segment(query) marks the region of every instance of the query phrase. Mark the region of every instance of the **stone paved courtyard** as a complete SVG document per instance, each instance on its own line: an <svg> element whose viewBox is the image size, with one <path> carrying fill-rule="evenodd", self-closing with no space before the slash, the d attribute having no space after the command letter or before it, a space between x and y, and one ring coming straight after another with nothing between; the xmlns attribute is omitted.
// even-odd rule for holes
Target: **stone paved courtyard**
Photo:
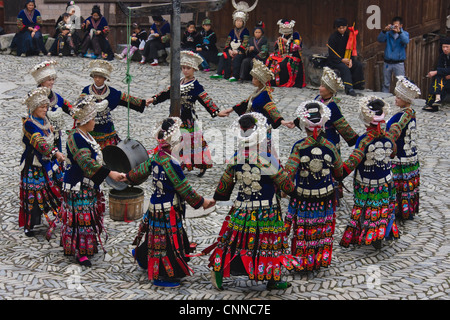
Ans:
<svg viewBox="0 0 450 320"><path fill-rule="evenodd" d="M351 176L344 181L346 189L342 203L337 212L337 218L332 265L313 274L285 273L285 277L293 286L284 291L266 291L265 284L252 282L240 277L233 277L225 282L226 291L217 291L210 283L207 256L193 258L190 264L196 274L185 279L179 288L164 289L153 286L131 256L132 242L136 234L139 221L121 222L110 219L107 206L105 222L109 238L105 245L107 252L94 255L92 268L79 267L72 258L65 257L59 243L59 227L48 243L44 237L47 224L39 226L36 238L27 238L18 226L19 194L19 162L21 151L21 115L27 110L22 101L27 92L36 86L28 71L45 57L20 58L9 55L0 55L0 299L54 300L62 299L111 300L301 300L327 299L334 300L405 299L416 300L450 299L450 215L449 184L450 154L448 106L438 113L431 114L422 111L423 99L415 102L418 121L419 155L421 162L421 201L420 212L416 219L400 225L401 237L398 241L387 243L378 252L372 247L341 248L338 244L350 215L352 204L352 181ZM73 103L84 86L91 83L87 58L55 58L59 62L58 75L54 90ZM198 242L200 251L214 242L232 202L219 202L210 214L199 216L194 211L185 219L185 226L191 241ZM169 84L169 66L154 67L132 63L131 68L132 79L131 94L143 98L150 98ZM215 102L223 109L247 98L254 89L249 82L243 84L209 80L209 74L198 72L197 77ZM149 149L155 145L151 134L156 123L169 114L169 102L148 108L143 114L130 111L130 136ZM286 119L292 119L297 106L306 99L313 99L318 93L317 88L276 88L272 96ZM195 171L186 174L195 189L205 196L211 197L224 168L223 160L205 173L204 178L198 178ZM282 127L279 131L279 153L281 160L285 162L294 143L303 137L304 133ZM357 118L357 99L342 95L341 109L353 128L360 134L365 130ZM233 114L228 118L212 118L197 104L198 114L205 130L216 128L224 133L237 114ZM127 65L114 60L115 68L110 85L121 90L127 90L124 82ZM117 130L123 139L127 134L127 109L118 107L113 113ZM383 95L392 106L391 115L396 112L393 95ZM342 148L343 159L347 158L352 150L346 144ZM149 185L147 181L141 186L149 197ZM67 129L72 126L71 117L66 118ZM108 201L108 186L104 185L106 197ZM284 198L283 211L288 207ZM360 94L371 94L366 90Z"/></svg>

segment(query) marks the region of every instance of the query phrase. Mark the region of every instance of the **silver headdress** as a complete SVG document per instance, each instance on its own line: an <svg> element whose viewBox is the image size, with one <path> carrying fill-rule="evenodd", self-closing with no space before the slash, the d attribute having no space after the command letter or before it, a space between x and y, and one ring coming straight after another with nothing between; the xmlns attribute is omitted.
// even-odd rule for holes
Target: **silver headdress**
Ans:
<svg viewBox="0 0 450 320"><path fill-rule="evenodd" d="M45 81L51 79L56 79L57 77L55 66L58 63L55 61L44 61L34 66L30 71L31 75L32 75L38 85L39 85Z"/></svg>
<svg viewBox="0 0 450 320"><path fill-rule="evenodd" d="M257 59L253 59L253 67L251 71L250 70L250 75L258 79L261 83L265 85L265 84L273 79L274 79L274 75L265 64L261 61Z"/></svg>
<svg viewBox="0 0 450 320"><path fill-rule="evenodd" d="M93 77L96 75L102 76L108 80L110 80L110 76L112 72L113 68L112 64L110 62L103 60L94 60L89 63L89 67L91 70L90 76Z"/></svg>
<svg viewBox="0 0 450 320"><path fill-rule="evenodd" d="M92 95L88 95L82 97L77 100L73 108L72 113L72 117L76 122L77 125L83 125L90 121L90 120L94 119L97 114L96 102L96 98Z"/></svg>
<svg viewBox="0 0 450 320"><path fill-rule="evenodd" d="M359 103L360 109L359 117L362 122L367 126L371 125L377 125L385 119L388 115L390 110L390 106L387 102L380 98L376 96L368 96L361 98ZM375 112L371 110L369 104L376 100L381 100L384 104L382 111L383 111L382 115L377 116Z"/></svg>
<svg viewBox="0 0 450 320"><path fill-rule="evenodd" d="M232 4L235 9L237 9L232 13L233 21L236 21L237 19L241 19L244 21L244 25L248 20L249 16L248 13L252 11L256 8L258 1L259 0L256 0L253 6L249 7L248 3L244 1L241 1L236 4L236 0L232 0Z"/></svg>
<svg viewBox="0 0 450 320"><path fill-rule="evenodd" d="M343 80L339 77L337 75L332 69L328 67L324 67L322 76L321 80L321 84L334 94L335 94L340 90L344 89Z"/></svg>
<svg viewBox="0 0 450 320"><path fill-rule="evenodd" d="M303 102L296 110L296 115L299 120L299 122L301 129L307 129L312 132L316 128L320 128L321 130L325 130L325 125L327 121L331 118L331 111L326 105L321 102L313 100ZM310 119L312 113L316 113L320 114L320 121L316 123L312 122ZM318 108L306 108L311 104L318 105Z"/></svg>
<svg viewBox="0 0 450 320"><path fill-rule="evenodd" d="M174 123L169 129L165 130L162 127L162 123L165 121L163 121L158 125L154 131L154 136L156 140L157 138L158 143L166 142L167 143L171 145L173 145L179 141L181 137L181 132L180 128L182 124L182 120L178 117L169 117L169 119L173 119ZM163 138L159 138L159 135L162 130L163 134Z"/></svg>
<svg viewBox="0 0 450 320"><path fill-rule="evenodd" d="M238 148L247 147L253 147L264 142L267 138L267 133L268 127L267 120L263 114L255 112L247 113L238 118L231 126L231 132L236 136L238 144ZM240 119L246 116L251 116L255 121L255 126L251 129L249 129L245 132L243 131L239 122Z"/></svg>
<svg viewBox="0 0 450 320"><path fill-rule="evenodd" d="M289 35L293 33L294 32L294 28L296 21L294 20L283 22L283 20L281 18L277 23L277 24L279 27L279 33L285 35Z"/></svg>
<svg viewBox="0 0 450 320"><path fill-rule="evenodd" d="M398 76L397 78L398 80L395 89L395 95L399 98L409 103L411 103L421 95L421 90L414 84L405 77L403 76Z"/></svg>
<svg viewBox="0 0 450 320"><path fill-rule="evenodd" d="M185 50L180 52L180 65L182 66L186 66L191 67L198 71L199 70L199 66L203 61L202 57L199 55L191 51Z"/></svg>
<svg viewBox="0 0 450 320"><path fill-rule="evenodd" d="M27 106L30 113L33 113L34 110L39 107L45 104L49 104L50 102L48 97L50 93L50 89L49 89L45 87L39 87L35 89L28 93L27 97L24 99L23 103Z"/></svg>

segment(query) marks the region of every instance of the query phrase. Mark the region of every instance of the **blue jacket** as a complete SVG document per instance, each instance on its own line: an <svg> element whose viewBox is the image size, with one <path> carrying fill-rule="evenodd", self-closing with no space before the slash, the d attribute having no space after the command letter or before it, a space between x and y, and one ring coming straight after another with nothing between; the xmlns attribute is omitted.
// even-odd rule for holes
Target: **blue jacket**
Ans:
<svg viewBox="0 0 450 320"><path fill-rule="evenodd" d="M400 33L398 38L396 40L394 37L395 32L393 31L386 32L382 31L377 38L378 42L382 43L386 42L386 46L384 55L385 60L398 61L402 61L406 60L406 49L407 45L410 41L408 32L402 29L401 30L402 32Z"/></svg>

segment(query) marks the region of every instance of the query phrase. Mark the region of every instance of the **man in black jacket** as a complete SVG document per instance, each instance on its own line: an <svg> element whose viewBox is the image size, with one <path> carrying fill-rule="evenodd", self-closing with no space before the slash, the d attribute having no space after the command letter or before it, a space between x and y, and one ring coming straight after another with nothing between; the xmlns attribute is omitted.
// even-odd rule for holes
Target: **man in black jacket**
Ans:
<svg viewBox="0 0 450 320"><path fill-rule="evenodd" d="M356 96L354 89L364 89L365 82L362 64L353 57L349 59L345 58L345 55L347 44L349 37L348 24L345 18L335 19L334 26L336 30L330 37L328 41L329 54L328 61L328 65L333 69L337 69L344 83L346 94L353 96Z"/></svg>
<svg viewBox="0 0 450 320"><path fill-rule="evenodd" d="M437 66L436 70L428 72L427 78L433 78L427 99L426 106L422 109L429 112L435 112L439 111L439 106L441 106L443 100L449 100L450 96L450 37L446 37L441 40L442 48L442 52L439 57Z"/></svg>

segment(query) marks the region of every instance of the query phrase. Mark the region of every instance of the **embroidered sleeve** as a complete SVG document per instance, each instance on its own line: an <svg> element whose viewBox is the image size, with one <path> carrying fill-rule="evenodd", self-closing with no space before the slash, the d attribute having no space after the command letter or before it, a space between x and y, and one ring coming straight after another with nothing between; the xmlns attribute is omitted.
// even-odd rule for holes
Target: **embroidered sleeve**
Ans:
<svg viewBox="0 0 450 320"><path fill-rule="evenodd" d="M233 110L240 116L244 114L246 112L248 107L249 99L246 99L240 103L234 106L233 105Z"/></svg>
<svg viewBox="0 0 450 320"><path fill-rule="evenodd" d="M399 121L391 125L387 134L389 138L393 140L393 141L397 141L400 136L401 136L402 132L411 120L415 117L415 113L414 110L410 109L406 109L401 117Z"/></svg>
<svg viewBox="0 0 450 320"><path fill-rule="evenodd" d="M24 30L27 27L23 24L23 20L20 18L18 18L17 21L17 25L19 32Z"/></svg>
<svg viewBox="0 0 450 320"><path fill-rule="evenodd" d="M69 134L67 141L67 145L69 149L72 154L74 159L78 165L82 170L85 176L92 179L94 175L102 169L102 165L93 158L91 152L89 148L79 148L75 140L74 134ZM108 175L106 174L105 178ZM109 169L108 172L109 174Z"/></svg>
<svg viewBox="0 0 450 320"><path fill-rule="evenodd" d="M350 146L354 146L359 136L358 135L352 128L344 117L341 117L341 118L334 122L333 124L339 133L344 139L348 144Z"/></svg>
<svg viewBox="0 0 450 320"><path fill-rule="evenodd" d="M229 200L235 185L234 177L235 173L235 168L234 164L228 164L217 186L215 191L214 198L216 200L222 201L226 201Z"/></svg>
<svg viewBox="0 0 450 320"><path fill-rule="evenodd" d="M39 14L36 19L36 23L38 26L42 26L43 22L42 18Z"/></svg>
<svg viewBox="0 0 450 320"><path fill-rule="evenodd" d="M120 105L127 106L128 106L128 101L130 104L130 109L143 113L145 109L145 100L129 95L126 93L122 92L121 94L120 101Z"/></svg>
<svg viewBox="0 0 450 320"><path fill-rule="evenodd" d="M196 209L200 208L204 202L204 198L195 191L190 184L186 177L179 175L173 167L170 161L169 157L168 157L160 162L164 169L167 176L171 182L177 192L181 197L183 199L191 206Z"/></svg>
<svg viewBox="0 0 450 320"><path fill-rule="evenodd" d="M209 96L206 91L204 91L200 93L198 97L198 100L202 106L209 112L212 117L216 117L220 111L220 109L219 108Z"/></svg>
<svg viewBox="0 0 450 320"><path fill-rule="evenodd" d="M284 169L289 178L293 181L296 173L300 164L300 149L298 144L296 144L293 148L293 149L284 167Z"/></svg>
<svg viewBox="0 0 450 320"><path fill-rule="evenodd" d="M284 120L273 101L269 102L263 107L263 108L268 117L272 120L273 124L272 123L273 128L277 128L281 125L281 121Z"/></svg>
<svg viewBox="0 0 450 320"><path fill-rule="evenodd" d="M291 194L295 189L295 185L292 179L291 180L289 174L280 167L279 171L274 175L270 177L274 182L280 189L282 191L287 194Z"/></svg>
<svg viewBox="0 0 450 320"><path fill-rule="evenodd" d="M23 128L23 132L26 137L30 142L30 145L38 152L44 156L49 158L55 154L58 150L57 148L51 145L49 145L40 132L35 132L37 131L32 130L32 126L27 123L29 122L25 122Z"/></svg>
<svg viewBox="0 0 450 320"><path fill-rule="evenodd" d="M230 35L227 37L227 39L225 43L224 51L227 51L227 49L230 49L230 46L232 38Z"/></svg>
<svg viewBox="0 0 450 320"><path fill-rule="evenodd" d="M131 171L127 173L127 180L131 182L132 185L138 185L144 182L150 174L152 172L150 171L152 160L153 162L153 157L148 159L147 160L131 170Z"/></svg>
<svg viewBox="0 0 450 320"><path fill-rule="evenodd" d="M343 178L347 177L349 174L355 170L365 157L365 151L368 145L373 141L373 137L369 134L363 138L358 144L358 145L354 150L353 152L347 160L343 162L343 168L344 170L343 174Z"/></svg>
<svg viewBox="0 0 450 320"><path fill-rule="evenodd" d="M245 52L248 46L249 40L249 35L244 35L243 38L243 40L241 44L240 49L244 52Z"/></svg>
<svg viewBox="0 0 450 320"><path fill-rule="evenodd" d="M265 61L268 58L269 54L269 48L267 44L265 44L261 46L261 49L257 56L259 58Z"/></svg>
<svg viewBox="0 0 450 320"><path fill-rule="evenodd" d="M329 140L322 138L322 144L330 150L332 151L334 157L333 158L335 159L333 163L333 176L338 180L342 178L344 165L341 157L338 151L334 145L334 144L329 141Z"/></svg>
<svg viewBox="0 0 450 320"><path fill-rule="evenodd" d="M153 103L155 105L162 102L167 100L170 99L170 85L168 88L162 91L153 97L154 100Z"/></svg>
<svg viewBox="0 0 450 320"><path fill-rule="evenodd" d="M106 25L103 29L102 32L105 36L109 34L110 31L109 26Z"/></svg>

